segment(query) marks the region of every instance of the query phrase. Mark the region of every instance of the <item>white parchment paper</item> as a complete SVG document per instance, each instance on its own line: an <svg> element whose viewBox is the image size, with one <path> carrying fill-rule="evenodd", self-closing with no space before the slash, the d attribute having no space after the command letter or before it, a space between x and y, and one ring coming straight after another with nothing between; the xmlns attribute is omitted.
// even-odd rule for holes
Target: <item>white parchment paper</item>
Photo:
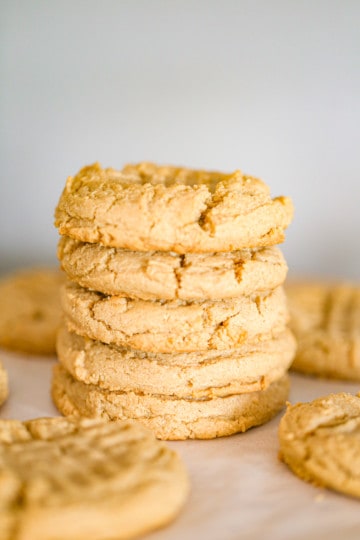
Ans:
<svg viewBox="0 0 360 540"><path fill-rule="evenodd" d="M171 442L170 446L178 451L188 467L192 486L191 495L182 513L173 524L148 536L149 540L235 540L239 539L266 540L360 540L360 501L326 490L314 487L298 479L278 459L277 429L281 414L266 425L235 436L207 441ZM9 373L10 385L10 396L7 403L0 409L0 418L27 419L40 416L53 416L58 414L49 394L52 367L56 359L30 357L1 351L1 359ZM334 392L345 391L353 393L360 391L360 384L319 380L292 374L291 402L306 401Z"/></svg>

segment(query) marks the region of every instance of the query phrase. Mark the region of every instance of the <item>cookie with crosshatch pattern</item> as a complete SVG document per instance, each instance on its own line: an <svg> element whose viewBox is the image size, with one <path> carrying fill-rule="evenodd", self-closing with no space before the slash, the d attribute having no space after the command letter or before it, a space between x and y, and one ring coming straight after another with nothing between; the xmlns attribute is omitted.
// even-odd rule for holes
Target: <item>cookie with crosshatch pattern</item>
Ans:
<svg viewBox="0 0 360 540"><path fill-rule="evenodd" d="M286 288L291 319L290 325L298 341L298 346L292 368L297 371L316 376L360 381L360 286L355 284L334 282L296 281L287 283Z"/></svg>
<svg viewBox="0 0 360 540"><path fill-rule="evenodd" d="M188 477L182 462L175 452L156 439L152 433L140 424L131 421L119 422L105 422L101 420L56 417L35 419L30 421L0 420L0 519L1 540L109 540L128 539L165 525L178 514L186 499L189 488Z"/></svg>

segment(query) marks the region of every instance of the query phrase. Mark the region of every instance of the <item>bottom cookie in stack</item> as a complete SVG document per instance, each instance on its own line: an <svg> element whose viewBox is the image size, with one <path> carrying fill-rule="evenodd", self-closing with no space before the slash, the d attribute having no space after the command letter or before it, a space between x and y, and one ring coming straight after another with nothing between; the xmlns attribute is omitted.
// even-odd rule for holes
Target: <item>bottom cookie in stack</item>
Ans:
<svg viewBox="0 0 360 540"><path fill-rule="evenodd" d="M58 352L61 365L55 367L52 390L54 402L63 414L105 418L111 420L136 419L154 431L158 438L170 440L192 438L204 439L229 435L246 430L269 420L283 407L287 398L289 385L286 373L294 355L295 341L288 329L272 339L259 343L245 344L239 349L221 353L217 351L207 351L203 353L171 354L149 354L111 346L76 335L63 328L58 336Z"/></svg>
<svg viewBox="0 0 360 540"><path fill-rule="evenodd" d="M154 432L158 438L166 440L177 440L189 438L206 439L230 435L267 422L283 408L288 395L289 385L288 376L284 375L265 390L254 392L204 399L185 399L155 394L145 394L132 391L127 392L103 390L94 385L88 385L75 379L61 366L56 366L54 372L52 395L55 403L60 412L65 415L92 417L100 417L109 420L122 420L130 418L139 421Z"/></svg>

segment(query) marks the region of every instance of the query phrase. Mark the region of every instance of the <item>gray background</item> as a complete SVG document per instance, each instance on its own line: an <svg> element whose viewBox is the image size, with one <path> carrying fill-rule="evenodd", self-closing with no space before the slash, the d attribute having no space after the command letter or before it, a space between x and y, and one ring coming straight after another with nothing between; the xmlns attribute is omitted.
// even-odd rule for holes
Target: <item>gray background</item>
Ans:
<svg viewBox="0 0 360 540"><path fill-rule="evenodd" d="M359 94L360 90L359 59L360 1L187 1L156 0L124 1L72 1L0 0L0 102L1 124L0 271L4 272L19 266L55 262L57 233L53 226L53 212L67 176L75 173L81 166L98 160L105 166L121 167L124 163L145 160L230 171L237 168L262 178L271 186L272 193L291 195L296 207L295 219L288 233L284 250L293 273L321 274L356 279L360 276L359 230L360 224Z"/></svg>

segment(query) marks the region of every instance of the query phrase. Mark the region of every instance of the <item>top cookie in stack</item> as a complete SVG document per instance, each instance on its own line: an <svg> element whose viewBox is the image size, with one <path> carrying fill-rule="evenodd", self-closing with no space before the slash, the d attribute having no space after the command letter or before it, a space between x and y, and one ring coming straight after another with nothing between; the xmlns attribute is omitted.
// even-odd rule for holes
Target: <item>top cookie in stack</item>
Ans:
<svg viewBox="0 0 360 540"><path fill-rule="evenodd" d="M56 224L61 235L58 251L59 259L70 280L62 294L66 325L58 336L58 354L61 365L56 368L53 383L53 398L62 413L112 418L136 418L151 427L160 438L208 438L242 431L269 419L284 405L288 386L286 374L294 353L294 340L287 327L288 314L282 285L288 269L280 250L274 245L282 241L293 212L291 201L285 197L271 199L268 187L260 180L244 175L239 171L229 175L142 163L128 166L121 171L103 169L97 164L84 168L74 177L69 178L56 210Z"/></svg>
<svg viewBox="0 0 360 540"><path fill-rule="evenodd" d="M69 177L56 211L56 224L60 233L84 242L97 243L105 246L142 251L158 250L171 251L182 254L189 253L225 252L242 249L274 245L284 240L284 231L292 219L293 209L290 199L285 197L271 199L268 187L261 181L237 171L231 175L171 167L160 167L146 162L133 166L127 166L121 171L103 169L97 164L84 168L74 177Z"/></svg>

